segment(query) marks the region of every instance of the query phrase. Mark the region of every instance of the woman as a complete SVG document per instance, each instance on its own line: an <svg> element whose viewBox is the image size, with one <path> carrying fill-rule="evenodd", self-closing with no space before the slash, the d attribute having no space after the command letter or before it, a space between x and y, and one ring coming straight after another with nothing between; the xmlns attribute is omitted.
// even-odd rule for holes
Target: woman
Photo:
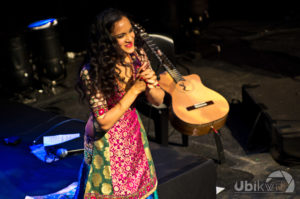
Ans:
<svg viewBox="0 0 300 199"><path fill-rule="evenodd" d="M84 155L84 162L82 166L79 184L76 194L76 198L138 198L157 197L156 189L157 185L157 180L154 166L149 148L146 134L140 118L134 106L134 102L140 93L144 92L149 102L153 104L158 105L162 103L165 92L158 86L156 76L152 69L145 53L141 46L142 42L138 35L135 35L131 22L125 14L115 9L108 9L97 16L96 22L92 25L90 37L89 53L89 63L84 65L80 73L80 80L79 85L89 103L92 113L86 125L85 132L84 146L85 150Z"/></svg>

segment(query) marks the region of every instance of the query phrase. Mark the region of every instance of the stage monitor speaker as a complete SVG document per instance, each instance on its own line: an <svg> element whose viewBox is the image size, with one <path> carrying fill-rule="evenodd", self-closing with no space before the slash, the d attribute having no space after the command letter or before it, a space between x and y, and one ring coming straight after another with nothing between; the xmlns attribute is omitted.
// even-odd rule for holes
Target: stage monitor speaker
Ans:
<svg viewBox="0 0 300 199"><path fill-rule="evenodd" d="M300 100L300 82L289 78L283 78L266 81L259 85L252 86L248 85L243 85L242 91L243 105L243 109L248 122L253 126L248 138L248 145L249 149L252 149L264 147L270 151L273 158L280 163L289 165L300 164L300 116L300 107L298 104Z"/></svg>
<svg viewBox="0 0 300 199"><path fill-rule="evenodd" d="M179 151L150 142L150 146L151 152L155 166L158 179L158 194L160 199L200 199L198 198L207 199L211 199L216 198L216 178L217 174L216 170L216 166L213 160L204 158L191 153Z"/></svg>
<svg viewBox="0 0 300 199"><path fill-rule="evenodd" d="M161 179L159 184L158 189L159 198L164 199L172 198L173 199L200 199L198 198L207 199L211 199L216 198L216 175L215 166L212 160L208 160L200 164L190 165L190 168L186 167L186 171L181 171L182 173L175 176L171 179Z"/></svg>

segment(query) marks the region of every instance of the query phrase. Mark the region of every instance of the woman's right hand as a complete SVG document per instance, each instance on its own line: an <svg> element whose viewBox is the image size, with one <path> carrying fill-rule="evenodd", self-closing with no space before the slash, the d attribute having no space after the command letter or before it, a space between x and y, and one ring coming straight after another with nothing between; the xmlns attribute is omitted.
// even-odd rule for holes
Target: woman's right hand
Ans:
<svg viewBox="0 0 300 199"><path fill-rule="evenodd" d="M145 81L138 78L135 82L132 87L134 91L137 95L146 90L146 85Z"/></svg>

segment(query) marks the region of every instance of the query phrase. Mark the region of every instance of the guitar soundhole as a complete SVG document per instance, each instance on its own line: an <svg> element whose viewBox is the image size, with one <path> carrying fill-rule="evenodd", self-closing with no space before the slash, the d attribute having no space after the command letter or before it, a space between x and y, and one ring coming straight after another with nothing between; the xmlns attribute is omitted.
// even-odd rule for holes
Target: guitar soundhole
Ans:
<svg viewBox="0 0 300 199"><path fill-rule="evenodd" d="M185 81L179 81L176 85L176 89L181 92L189 92L193 90L194 88L193 84L188 80L183 80Z"/></svg>

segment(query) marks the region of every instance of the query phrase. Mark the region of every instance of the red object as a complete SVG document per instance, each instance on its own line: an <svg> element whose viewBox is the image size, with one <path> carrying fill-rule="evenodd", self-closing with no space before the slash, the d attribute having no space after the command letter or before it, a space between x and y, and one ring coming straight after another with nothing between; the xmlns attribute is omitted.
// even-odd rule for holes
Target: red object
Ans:
<svg viewBox="0 0 300 199"><path fill-rule="evenodd" d="M214 132L214 133L218 134L219 133L212 125L211 127Z"/></svg>

